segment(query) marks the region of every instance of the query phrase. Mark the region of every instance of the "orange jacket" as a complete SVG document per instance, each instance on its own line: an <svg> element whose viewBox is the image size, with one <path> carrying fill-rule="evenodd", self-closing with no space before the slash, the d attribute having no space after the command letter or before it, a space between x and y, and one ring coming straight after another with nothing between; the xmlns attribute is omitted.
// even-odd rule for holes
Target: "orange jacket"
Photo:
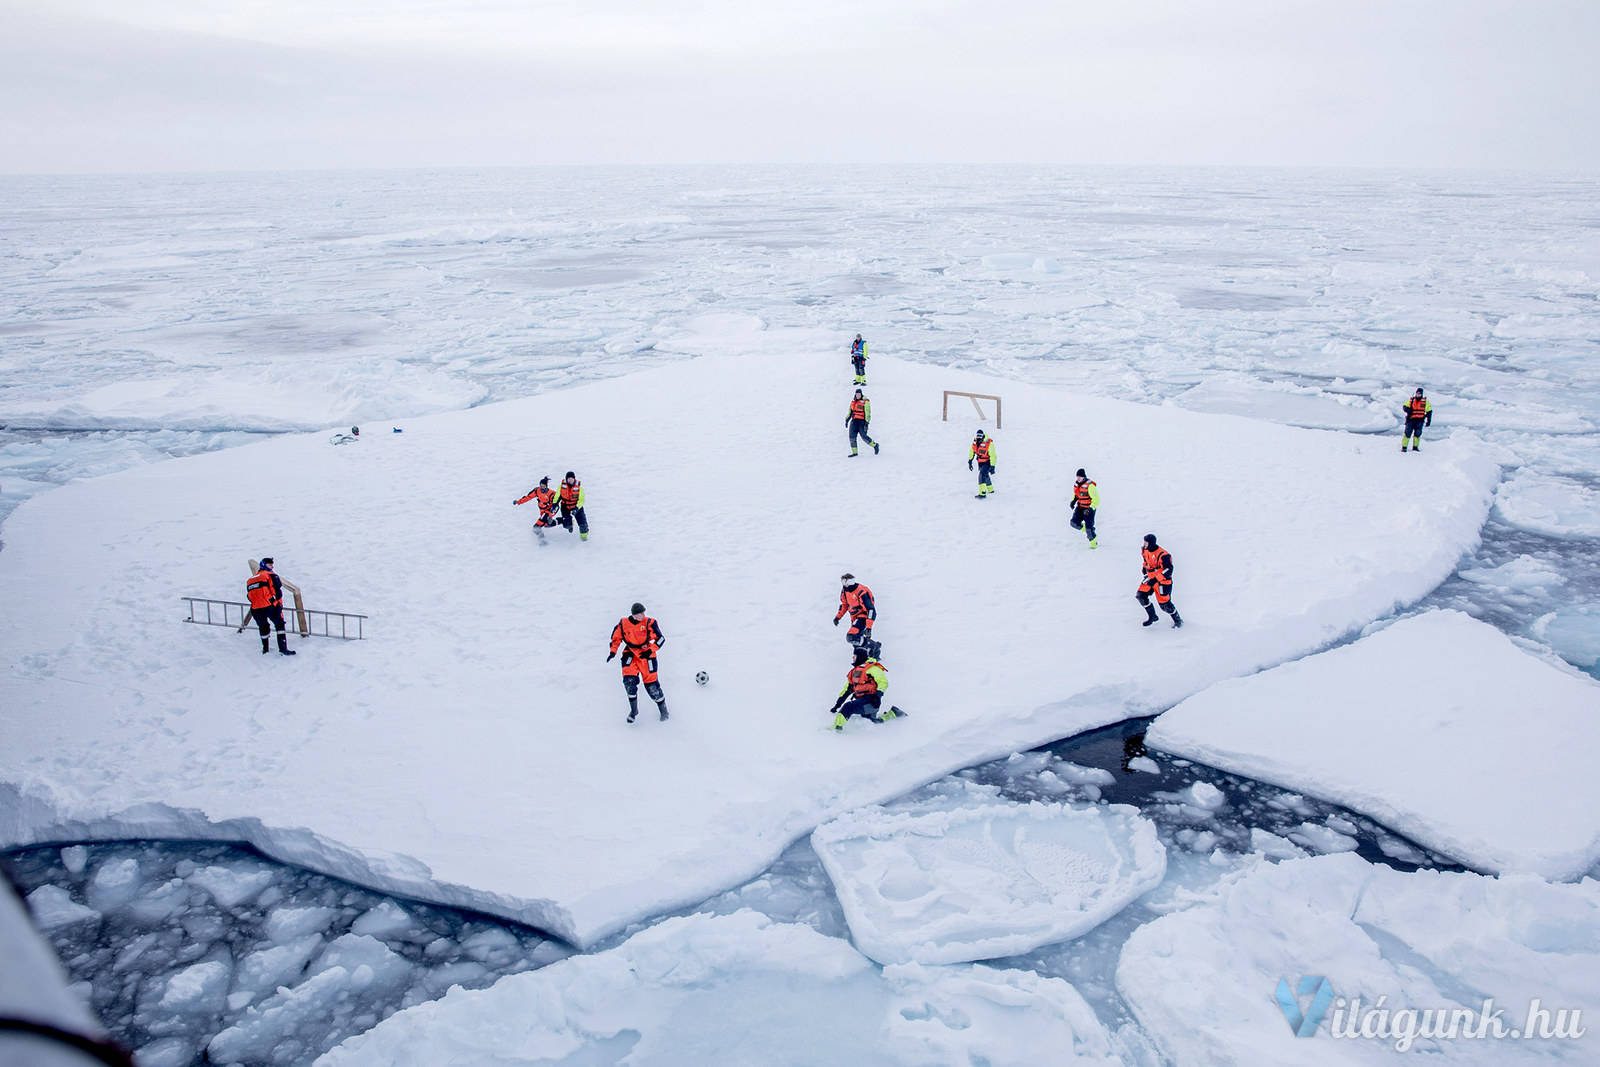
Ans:
<svg viewBox="0 0 1600 1067"><path fill-rule="evenodd" d="M555 491L551 490L545 485L540 485L513 503L520 505L531 499L536 499L539 505L542 514L549 514L554 507L557 495Z"/></svg>
<svg viewBox="0 0 1600 1067"><path fill-rule="evenodd" d="M281 581L271 569L261 568L247 581L247 592L251 609L269 608L281 604Z"/></svg>
<svg viewBox="0 0 1600 1067"><path fill-rule="evenodd" d="M1170 584L1172 579L1173 565L1171 555L1157 544L1155 549L1141 549L1143 560L1144 571L1147 578Z"/></svg>
<svg viewBox="0 0 1600 1067"><path fill-rule="evenodd" d="M635 621L630 615L619 620L611 634L610 651L613 655L624 644L638 656L653 657L664 643L664 637L656 620L647 616L641 621Z"/></svg>
<svg viewBox="0 0 1600 1067"><path fill-rule="evenodd" d="M836 621L843 618L847 611L857 620L875 620L876 614L874 597L870 589L860 582L852 587L842 589L840 597L840 605L835 617Z"/></svg>

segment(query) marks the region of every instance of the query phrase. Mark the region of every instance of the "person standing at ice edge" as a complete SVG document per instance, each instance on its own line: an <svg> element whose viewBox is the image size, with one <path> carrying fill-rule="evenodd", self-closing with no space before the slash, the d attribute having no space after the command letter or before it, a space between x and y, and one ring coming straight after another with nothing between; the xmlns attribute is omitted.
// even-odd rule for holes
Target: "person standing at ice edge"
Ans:
<svg viewBox="0 0 1600 1067"><path fill-rule="evenodd" d="M1405 422L1402 452L1407 451L1408 444L1411 451L1420 451L1420 442L1423 425L1431 426L1431 403L1425 398L1423 388L1418 388L1413 396L1403 407ZM1414 436L1416 444L1411 444Z"/></svg>
<svg viewBox="0 0 1600 1067"><path fill-rule="evenodd" d="M867 649L875 656L881 647L871 636L876 617L875 599L870 589L858 581L853 574L846 572L841 577L842 586L839 608L833 621L836 628L847 612L851 615L851 625L846 638L852 646Z"/></svg>
<svg viewBox="0 0 1600 1067"><path fill-rule="evenodd" d="M538 485L522 497L514 501L514 506L520 506L531 499L537 501L541 513L534 524L533 529L541 545L546 543L544 530L556 524L554 513L559 495L548 487L549 477L541 477Z"/></svg>
<svg viewBox="0 0 1600 1067"><path fill-rule="evenodd" d="M852 342L850 356L855 372L853 385L862 386L867 384L865 372L865 363L868 357L867 352L867 346L863 339L862 335L858 333Z"/></svg>
<svg viewBox="0 0 1600 1067"><path fill-rule="evenodd" d="M560 522L564 529L571 533L575 517L581 541L588 541L589 529L584 508L585 500L583 489L574 472L569 470L565 475L558 493L558 497L561 511Z"/></svg>
<svg viewBox="0 0 1600 1067"><path fill-rule="evenodd" d="M882 698L888 687L886 668L866 648L858 647L853 654L853 665L847 674L846 683L832 707L834 731L842 731L848 719L853 715L858 715L876 722L889 722L900 714L896 707L881 711Z"/></svg>
<svg viewBox="0 0 1600 1067"><path fill-rule="evenodd" d="M1087 478L1085 469L1079 468L1076 472L1074 490L1074 505L1070 524L1073 529L1084 529L1091 549L1099 547L1095 529L1095 514L1099 504L1099 496L1096 483Z"/></svg>
<svg viewBox="0 0 1600 1067"><path fill-rule="evenodd" d="M258 565L258 571L247 581L247 593L252 618L257 624L260 637L262 654L269 653L269 622L275 627L278 649L281 655L290 656L297 654L287 646L285 621L282 610L282 582L273 569L273 558L263 556Z"/></svg>
<svg viewBox="0 0 1600 1067"><path fill-rule="evenodd" d="M854 457L858 454L857 441L858 437L873 448L874 454L878 454L880 444L868 436L868 426L871 416L871 401L865 397L862 389L857 387L847 413L847 426L851 449L849 456Z"/></svg>
<svg viewBox="0 0 1600 1067"><path fill-rule="evenodd" d="M1155 608L1150 604L1150 594L1154 593L1160 608L1171 616L1173 629L1183 626L1181 617L1170 599L1172 586L1173 564L1171 555L1157 543L1156 534L1146 534L1142 551L1143 580L1136 595L1138 601L1145 609L1148 618L1141 624L1146 627L1153 625L1157 620Z"/></svg>
<svg viewBox="0 0 1600 1067"><path fill-rule="evenodd" d="M969 471L973 470L975 461L977 465L978 479L978 491L975 497L982 499L994 492L991 479L995 466L995 449L993 440L985 435L984 431L978 430L969 449Z"/></svg>
<svg viewBox="0 0 1600 1067"><path fill-rule="evenodd" d="M631 607L630 615L619 620L612 633L607 662L616 657L619 647L626 645L621 666L623 683L630 707L626 722L634 723L638 713L637 694L639 683L643 681L647 695L658 705L660 722L668 720L669 715L657 673L657 654L665 640L657 621L645 615L643 603L634 602Z"/></svg>

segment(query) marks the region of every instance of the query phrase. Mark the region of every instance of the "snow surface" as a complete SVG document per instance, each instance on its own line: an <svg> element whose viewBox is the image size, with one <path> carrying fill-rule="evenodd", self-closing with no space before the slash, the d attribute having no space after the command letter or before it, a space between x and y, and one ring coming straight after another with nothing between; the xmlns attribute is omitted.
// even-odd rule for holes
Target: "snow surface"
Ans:
<svg viewBox="0 0 1600 1067"><path fill-rule="evenodd" d="M994 804L915 814L866 807L819 826L810 838L833 883L857 947L877 962L945 964L1014 955L1083 934L1162 881L1167 859L1154 824L1126 805L1083 807L1037 803Z"/></svg>
<svg viewBox="0 0 1600 1067"><path fill-rule="evenodd" d="M993 389L992 380L874 357L872 391L882 455L845 460L842 408L849 381L821 338L713 314L673 344L739 358L701 358L555 394L432 418L338 449L320 435L286 438L77 483L23 504L5 525L0 598L38 607L0 617L0 640L18 664L0 679L1 779L16 788L0 822L0 844L122 836L240 838L281 859L390 891L515 917L579 943L748 879L819 822L953 769L1173 703L1209 684L1305 653L1428 592L1476 542L1497 471L1468 445L1440 444L1422 464L1395 464L1384 441L1007 386L996 499L976 502L964 461L973 420L939 421L941 388ZM368 613L366 642L301 642L298 660L258 655L254 635L182 624L181 593L238 598L247 559L267 553L313 606ZM828 625L846 568L875 588L893 700L914 712L907 722L831 733L824 713L848 666L840 633ZM635 598L664 625L663 681L675 719L628 728L616 666L603 664L606 635ZM593 540L534 544L529 511L508 506L540 476L574 468L586 481ZM1185 631L1137 626L1138 538L1152 528L1175 555ZM1102 487L1101 550L1092 553L1063 525L1070 472L1085 463ZM1035 654L1041 618L1069 659ZM1218 499L1239 501L1238 521L1217 522ZM966 622L975 604L985 620L979 649Z"/></svg>
<svg viewBox="0 0 1600 1067"><path fill-rule="evenodd" d="M1403 873L1349 854L1266 863L1227 877L1189 908L1156 919L1134 932L1123 949L1116 976L1117 988L1147 1032L1176 1067L1209 1067L1216 1064L1363 1064L1395 1062L1394 1040L1331 1038L1331 1011L1312 1038L1295 1038L1273 995L1280 979L1319 974L1328 980L1336 997L1394 1011L1479 1006L1491 996L1509 1028L1519 1025L1534 997L1547 1009L1580 1009L1585 1023L1600 1010L1600 881L1555 885L1528 875L1498 877L1431 871ZM1416 1038L1409 1054L1453 1064L1593 1063L1595 1034L1579 1040L1489 1040Z"/></svg>
<svg viewBox="0 0 1600 1067"><path fill-rule="evenodd" d="M1302 389L1264 388L1256 385L1207 380L1179 396L1175 403L1190 410L1244 416L1290 425L1371 433L1398 428L1397 404L1391 408L1352 397L1337 397Z"/></svg>
<svg viewBox="0 0 1600 1067"><path fill-rule="evenodd" d="M1600 745L1600 684L1524 652L1498 631L1457 611L1434 611L1403 620L1351 644L1249 677L1222 682L1190 698L1158 718L1146 734L1147 745L1332 801L1362 813L1467 866L1487 871L1521 870L1561 879L1578 877L1600 860L1600 777L1592 774L1592 754ZM1309 831L1314 836L1296 843L1326 851L1326 831Z"/></svg>
<svg viewBox="0 0 1600 1067"><path fill-rule="evenodd" d="M845 942L800 925L776 923L749 910L722 916L696 915L662 921L612 949L505 979L485 991L451 990L443 999L416 1006L343 1043L317 1061L319 1067L432 1067L440 1063L519 1064L534 1062L655 1064L718 1063L962 1064L1029 1065L1038 1063L1041 1049L1072 1063L1121 1064L1112 1039L1070 983L1025 972L972 965L939 968L908 964L879 969Z"/></svg>

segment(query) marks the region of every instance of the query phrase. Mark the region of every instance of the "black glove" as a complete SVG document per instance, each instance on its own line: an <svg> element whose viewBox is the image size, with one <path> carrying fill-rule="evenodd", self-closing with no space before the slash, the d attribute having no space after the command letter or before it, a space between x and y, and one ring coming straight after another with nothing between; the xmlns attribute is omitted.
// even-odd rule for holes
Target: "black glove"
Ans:
<svg viewBox="0 0 1600 1067"><path fill-rule="evenodd" d="M969 471L973 471L973 460L969 458L968 465Z"/></svg>
<svg viewBox="0 0 1600 1067"><path fill-rule="evenodd" d="M1431 427L1431 411L1429 411L1425 417L1424 421L1424 425Z"/></svg>
<svg viewBox="0 0 1600 1067"><path fill-rule="evenodd" d="M606 658L606 662L609 662L616 657L616 651L611 651Z"/></svg>
<svg viewBox="0 0 1600 1067"><path fill-rule="evenodd" d="M833 620L833 624L836 627L841 623L841 617L837 617Z"/></svg>
<svg viewBox="0 0 1600 1067"><path fill-rule="evenodd" d="M991 463L989 472L991 475L997 471L997 467Z"/></svg>

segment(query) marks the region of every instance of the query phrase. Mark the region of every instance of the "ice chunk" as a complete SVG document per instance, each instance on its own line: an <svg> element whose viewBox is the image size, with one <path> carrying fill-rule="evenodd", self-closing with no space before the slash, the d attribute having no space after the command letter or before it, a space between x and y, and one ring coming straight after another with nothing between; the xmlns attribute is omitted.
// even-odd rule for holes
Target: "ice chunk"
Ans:
<svg viewBox="0 0 1600 1067"><path fill-rule="evenodd" d="M406 911L393 902L385 900L360 916L352 923L351 932L389 939L398 938L412 930L415 925L414 921Z"/></svg>
<svg viewBox="0 0 1600 1067"><path fill-rule="evenodd" d="M351 983L355 988L364 989L374 985L381 989L397 988L405 984L410 975L411 966L405 959L371 936L352 934L345 934L331 942L308 970L313 976L334 968L344 969L352 975Z"/></svg>
<svg viewBox="0 0 1600 1067"><path fill-rule="evenodd" d="M1023 647L1052 595L1038 584L1038 560L1063 548L1058 533L1028 524L1065 498L1058 459L1092 438L1120 442L1094 475L1117 505L1119 533L1079 560L1073 611L1053 622L1051 642L1094 671L1065 671L1055 655L974 670L968 625L925 625L889 659L893 697L912 717L884 729L857 722L838 737L821 714L842 681L841 634L828 626L815 575L838 574L864 552L848 531L820 531L794 508L837 487L827 467L841 446L817 430L842 418L832 380L839 355L810 332L766 329L742 316L680 341L684 351L729 351L601 382L410 422L404 433L334 450L324 434L294 435L72 483L24 502L6 519L0 603L30 603L30 612L0 612L0 705L9 713L0 779L31 802L0 806L0 846L56 839L67 821L86 839L131 834L242 839L277 858L395 894L492 911L586 945L641 918L746 882L817 824L967 765L1172 704L1208 685L1315 649L1429 592L1476 542L1501 470L1463 440L1414 465L1392 462L1393 441L1144 407L876 355L872 364L905 397L952 388L1003 394L1014 494L999 499L1018 551L973 568L996 534L985 524L951 523L965 475L915 457L964 454L972 427L901 406L890 450L855 461L881 472L874 541L897 546L862 575L898 620L946 619L950 603L982 603L983 640L992 648ZM617 523L582 545L562 532L563 576L601 616L532 612L510 582L539 551L508 465L484 457L539 454L548 435L574 439L614 423L630 434L596 440L580 473L599 500L643 499L686 471L741 493L700 502L696 523L653 531ZM311 605L369 615L366 642L306 641L295 661L260 655L251 635L178 621L155 642L134 628L85 628L81 604L102 603L109 617L145 611L150 588L238 599L246 557L270 549ZM589 633L643 594L621 559L652 558L652 610L671 639L660 666L673 719L626 732L615 664L567 672L540 693L549 714L525 714L529 679L589 658ZM1141 630L1132 594L1139 533L1152 528L1175 555L1188 629ZM277 526L241 547L236 521L215 506L246 484L293 497L313 522ZM437 557L439 544L474 544L441 563L426 625L413 625L415 592L370 579L399 558ZM787 655L795 681L751 708L770 637L747 623L756 614L796 621ZM703 581L707 527L747 549L721 562L719 586L740 591L737 605L717 599ZM194 872L226 908L262 907L249 876ZM1250 536L1214 521L1217 471L1227 471L1229 496L1250 501ZM701 436L709 418L747 446L707 455ZM329 538L325 530L355 515L380 537ZM653 474L638 465L636 441L651 441ZM728 395L782 399L729 410ZM603 777L575 753L607 753ZM102 698L84 700L78 680L91 676ZM446 714L438 693L479 714Z"/></svg>
<svg viewBox="0 0 1600 1067"><path fill-rule="evenodd" d="M1600 748L1600 685L1525 653L1497 630L1456 611L1436 611L1401 621L1360 641L1246 678L1220 684L1180 704L1157 720L1147 733L1146 744L1221 768L1317 796L1369 816L1428 848L1485 871L1528 870L1553 878L1576 878L1600 860L1600 775L1592 774L1591 753ZM1295 840L1315 849L1342 844L1327 827L1302 827Z"/></svg>
<svg viewBox="0 0 1600 1067"><path fill-rule="evenodd" d="M693 915L652 925L615 948L503 979L484 991L453 990L442 999L408 1008L318 1059L318 1067L431 1067L443 1063L544 1062L721 1063L735 1050L740 1063L833 1063L875 1067L905 1064L1036 1065L1043 1050L1064 1063L1119 1064L1110 1036L1072 985L1060 979L975 965L940 967L897 965L878 970L847 943L799 925L779 924L747 910L723 916Z"/></svg>
<svg viewBox="0 0 1600 1067"><path fill-rule="evenodd" d="M191 1067L199 1050L193 1040L176 1036L160 1038L137 1049L135 1059L139 1067Z"/></svg>
<svg viewBox="0 0 1600 1067"><path fill-rule="evenodd" d="M167 979L162 995L156 1006L159 1011L198 1014L219 1013L225 1005L232 968L220 959L210 959L179 970Z"/></svg>
<svg viewBox="0 0 1600 1067"><path fill-rule="evenodd" d="M1533 628L1534 633L1567 661L1595 676L1600 677L1600 605L1583 604L1572 609L1552 613L1540 619Z"/></svg>
<svg viewBox="0 0 1600 1067"><path fill-rule="evenodd" d="M274 909L267 915L264 926L264 933L269 940L281 944L302 938L306 935L326 930L337 914L336 909L320 906L288 906Z"/></svg>
<svg viewBox="0 0 1600 1067"><path fill-rule="evenodd" d="M918 815L863 808L817 828L810 839L833 882L857 948L879 962L951 963L1020 954L1044 944L1080 936L1162 881L1167 859L1154 824L1127 806L1078 808L1036 802L1024 805L1000 804Z"/></svg>
<svg viewBox="0 0 1600 1067"><path fill-rule="evenodd" d="M87 860L87 849L81 845L75 845L62 848L60 854L63 865L70 874L77 875L82 873L86 866Z"/></svg>
<svg viewBox="0 0 1600 1067"><path fill-rule="evenodd" d="M1356 839L1324 825L1306 822L1288 832L1288 839L1312 852L1324 854L1356 850L1358 843Z"/></svg>
<svg viewBox="0 0 1600 1067"><path fill-rule="evenodd" d="M1540 474L1524 470L1500 485L1495 494L1495 510L1504 521L1520 528L1558 538L1600 538L1600 492L1571 479Z"/></svg>
<svg viewBox="0 0 1600 1067"><path fill-rule="evenodd" d="M238 867L209 866L196 870L188 880L208 892L220 906L230 909L235 908L250 901L271 883L274 876L271 870L254 866Z"/></svg>
<svg viewBox="0 0 1600 1067"><path fill-rule="evenodd" d="M1225 796L1221 790L1209 782L1200 780L1193 783L1187 793L1186 802L1203 809L1213 811L1223 806L1225 802Z"/></svg>
<svg viewBox="0 0 1600 1067"><path fill-rule="evenodd" d="M1460 577L1468 581L1497 588L1521 591L1550 588L1563 584L1566 580L1565 576L1545 562L1531 556L1523 555L1492 568L1465 569L1459 572Z"/></svg>
<svg viewBox="0 0 1600 1067"><path fill-rule="evenodd" d="M134 857L106 860L99 866L91 877L86 892L88 903L97 910L104 912L114 911L124 906L136 896L142 887L139 865Z"/></svg>
<svg viewBox="0 0 1600 1067"><path fill-rule="evenodd" d="M145 892L127 905L127 912L133 918L144 923L155 923L168 919L188 906L190 898L190 890L182 879L172 879Z"/></svg>
<svg viewBox="0 0 1600 1067"><path fill-rule="evenodd" d="M239 962L233 981L233 991L247 993L257 996L274 991L281 985L293 984L305 969L310 959L322 947L323 939L319 934L309 934L296 940L277 944L248 954Z"/></svg>
<svg viewBox="0 0 1600 1067"><path fill-rule="evenodd" d="M35 922L41 930L48 931L83 922L99 922L102 916L99 911L75 902L68 891L57 886L45 885L36 889L26 897L27 904Z"/></svg>
<svg viewBox="0 0 1600 1067"><path fill-rule="evenodd" d="M1341 1011L1357 998L1368 1011L1382 998L1390 1014L1403 1009L1479 1009L1487 996L1504 1012L1506 1027L1517 1026L1534 997L1547 1007L1600 1011L1594 975L1600 972L1600 883L1551 884L1531 876L1487 877L1470 873L1402 872L1345 854L1261 864L1219 882L1210 901L1161 917L1137 929L1126 942L1116 972L1116 988L1168 1060L1182 1066L1226 1063L1373 1064L1394 1062L1393 1040L1328 1038L1336 1012L1325 1014L1313 1039L1296 1038L1275 996L1280 979L1294 987L1307 973L1325 977ZM1451 1040L1419 1036L1409 1051L1444 1062L1482 1064L1593 1060L1583 1042Z"/></svg>
<svg viewBox="0 0 1600 1067"><path fill-rule="evenodd" d="M1141 756L1130 759L1127 765L1129 770L1138 772L1158 775L1162 773L1159 764L1148 756Z"/></svg>

